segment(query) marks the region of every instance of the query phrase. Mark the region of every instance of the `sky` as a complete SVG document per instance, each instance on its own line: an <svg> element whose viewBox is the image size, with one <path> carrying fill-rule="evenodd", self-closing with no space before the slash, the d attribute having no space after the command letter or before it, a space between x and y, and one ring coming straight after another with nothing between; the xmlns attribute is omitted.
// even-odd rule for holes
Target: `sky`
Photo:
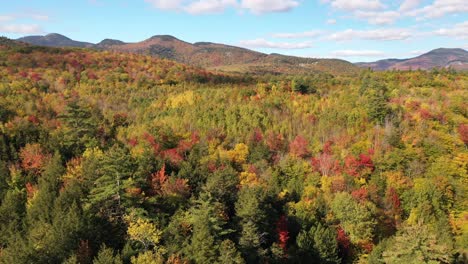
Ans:
<svg viewBox="0 0 468 264"><path fill-rule="evenodd" d="M468 0L262 0L13 0L0 0L0 35L12 38L17 38L29 35L44 35L50 33L59 33L76 40L97 43L106 38L117 39L127 42L138 42L155 35L172 35L182 40L192 43L202 41L221 43L243 47L267 53L278 53L305 57L322 58L339 58L354 62L363 61L373 61L386 58L407 58L419 55L439 47L468 49Z"/></svg>

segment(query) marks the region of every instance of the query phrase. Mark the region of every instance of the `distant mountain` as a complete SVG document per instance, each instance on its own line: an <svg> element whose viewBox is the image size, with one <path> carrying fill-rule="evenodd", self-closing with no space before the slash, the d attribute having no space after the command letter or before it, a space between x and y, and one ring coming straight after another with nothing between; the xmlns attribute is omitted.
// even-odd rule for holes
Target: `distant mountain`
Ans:
<svg viewBox="0 0 468 264"><path fill-rule="evenodd" d="M392 59L380 60L375 62L365 63L357 63L358 67L371 68L375 70L388 70L395 69L399 70L420 69L425 70L435 68L446 68L451 67L460 70L468 70L468 52L463 49L456 49L439 48L414 58L404 59Z"/></svg>
<svg viewBox="0 0 468 264"><path fill-rule="evenodd" d="M97 44L76 41L59 34L50 34L45 36L31 36L18 39L20 41L41 46L94 48L94 49L143 54L172 60L213 70L217 70L243 72L250 72L275 74L282 73L301 73L324 72L333 74L352 73L358 72L359 68L347 61L335 59L317 59L288 56L277 54L266 54L243 48L228 45L206 42L189 43L169 35L157 35L143 41L134 43L126 43L120 40L106 39Z"/></svg>
<svg viewBox="0 0 468 264"><path fill-rule="evenodd" d="M65 36L56 33L52 33L44 36L29 36L17 39L19 41L25 42L34 45L40 46L59 47L79 47L81 48L92 47L94 44L86 42L82 42L73 40Z"/></svg>

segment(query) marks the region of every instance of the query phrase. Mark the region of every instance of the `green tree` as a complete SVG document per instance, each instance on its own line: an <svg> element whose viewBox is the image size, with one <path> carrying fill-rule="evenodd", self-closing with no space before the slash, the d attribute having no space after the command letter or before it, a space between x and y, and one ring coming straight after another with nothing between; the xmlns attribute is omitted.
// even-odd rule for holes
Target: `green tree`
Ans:
<svg viewBox="0 0 468 264"><path fill-rule="evenodd" d="M336 240L336 233L330 228L323 226L320 223L316 226L311 227L309 231L304 231L300 232L298 236L296 241L301 253L301 261L306 262L333 263L342 263L338 255L338 244Z"/></svg>
<svg viewBox="0 0 468 264"><path fill-rule="evenodd" d="M374 219L372 211L373 206L369 202L366 204L362 204L358 202L348 193L343 192L337 194L333 200L331 206L331 208L336 217L340 222L343 228L349 235L352 242L356 243L358 242L371 241L374 235L374 231L376 224L375 217Z"/></svg>
<svg viewBox="0 0 468 264"><path fill-rule="evenodd" d="M219 250L220 253L218 257L217 263L224 264L244 264L245 262L240 253L237 249L235 243L230 240L224 240L221 244Z"/></svg>
<svg viewBox="0 0 468 264"><path fill-rule="evenodd" d="M119 253L116 254L112 248L109 248L104 245L102 245L97 255L93 260L93 264L123 264L123 262L121 258Z"/></svg>
<svg viewBox="0 0 468 264"><path fill-rule="evenodd" d="M95 212L110 219L121 219L126 208L131 208L136 198L126 193L127 188L135 187L137 183L133 177L134 171L134 163L128 152L128 150L115 144L105 153L99 161L94 182L88 197L88 206Z"/></svg>
<svg viewBox="0 0 468 264"><path fill-rule="evenodd" d="M407 225L403 227L389 244L386 250L382 254L384 262L389 264L396 263L452 263L453 259L451 252L452 248L448 245L440 242L436 234L430 231L428 227L420 223L415 225Z"/></svg>

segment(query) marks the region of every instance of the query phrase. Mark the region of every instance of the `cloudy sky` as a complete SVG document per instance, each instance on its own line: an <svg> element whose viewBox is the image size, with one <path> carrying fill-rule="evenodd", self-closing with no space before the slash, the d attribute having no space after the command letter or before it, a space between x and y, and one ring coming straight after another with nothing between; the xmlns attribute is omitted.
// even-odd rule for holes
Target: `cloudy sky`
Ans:
<svg viewBox="0 0 468 264"><path fill-rule="evenodd" d="M337 57L352 61L369 61L392 57L401 58L412 57L439 47L456 47L468 49L468 0L275 0L66 0L0 0L0 34L12 38L17 38L22 36L52 33L61 33L73 39L97 43L106 37L129 42L141 41L154 35L169 34L189 42L206 41L224 43L248 48L268 53L278 53L309 57Z"/></svg>

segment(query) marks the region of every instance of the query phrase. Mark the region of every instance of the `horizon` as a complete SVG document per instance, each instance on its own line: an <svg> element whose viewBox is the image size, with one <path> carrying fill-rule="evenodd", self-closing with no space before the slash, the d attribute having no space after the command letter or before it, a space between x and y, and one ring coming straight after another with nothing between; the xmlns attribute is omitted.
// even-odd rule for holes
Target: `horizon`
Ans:
<svg viewBox="0 0 468 264"><path fill-rule="evenodd" d="M105 40L112 40L121 41L127 44L132 43L136 43L144 41L154 37L160 37L165 36L172 37L180 41L189 43L193 45L193 44L206 42L207 43L211 43L225 45L230 45L230 44L221 43L206 41L188 42L176 36L170 35L153 35L139 41L135 42L129 42L125 40L119 39L102 38L102 40L97 42L92 42L75 39L70 38L64 34L55 32L51 32L44 35L26 35L22 37L18 38L19 39L26 37L44 37L50 35L59 35L70 39L74 41L84 42L96 45ZM467 49L463 48L451 48L439 47L431 50L425 51L418 55L414 55L413 57L400 58L396 58L392 57L379 59L374 61L351 61L344 58L328 57L316 57L296 55L289 55L291 56L295 56L303 58L328 59L340 59L352 62L353 63L367 63L374 62L382 60L391 60L396 59L401 60L414 58L428 53L440 49L461 49L467 52ZM245 47L231 45L238 48L242 48L248 50L262 52L257 50ZM270 55L274 54L287 55L289 54L285 54L274 52L270 53L264 53Z"/></svg>
<svg viewBox="0 0 468 264"><path fill-rule="evenodd" d="M445 1L439 0L431 1L409 0L396 1L364 0L351 1L335 0L300 1L296 0L200 0L194 1L140 0L134 1L122 0L111 2L107 0L81 0L68 3L52 0L46 0L39 3L26 0L5 3L0 16L0 34L12 39L33 35L46 35L50 33L57 33L77 41L98 43L104 39L115 39L127 42L138 42L156 35L170 35L189 43L210 42L240 47L269 54L276 53L301 57L342 59L352 62L369 62L391 58L402 59L415 57L438 48L459 48L468 50L468 9L463 0Z"/></svg>

